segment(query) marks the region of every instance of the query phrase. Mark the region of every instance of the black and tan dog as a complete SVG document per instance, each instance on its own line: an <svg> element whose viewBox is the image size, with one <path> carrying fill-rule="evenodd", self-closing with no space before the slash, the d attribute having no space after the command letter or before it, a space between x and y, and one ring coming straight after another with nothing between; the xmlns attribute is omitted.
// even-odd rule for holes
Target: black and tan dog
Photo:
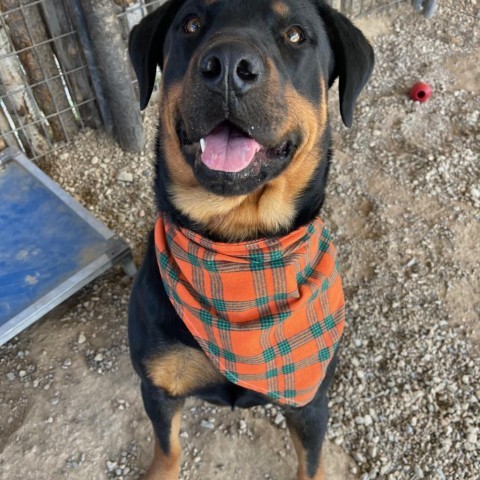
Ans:
<svg viewBox="0 0 480 480"><path fill-rule="evenodd" d="M135 27L130 38L130 54L139 82L142 109L146 107L154 86L157 65L162 69L156 166L155 193L158 212L167 214L172 223L209 241L227 244L263 239L282 238L312 222L322 207L331 153L331 143L327 109L327 90L339 78L340 110L345 125L351 126L355 101L370 76L374 62L372 48L359 30L342 15L320 0L170 0ZM179 432L182 406L186 397L194 395L213 403L235 407L245 407L272 402L272 398L227 379L212 363L172 304L172 293L159 272L158 252L152 232L145 259L134 285L129 309L129 340L133 364L142 381L141 389L145 408L154 428L156 440L155 455L147 475L147 479L170 480L178 478L180 462ZM324 479L320 456L328 419L327 393L335 368L335 354L313 399L303 406L285 405L285 414L298 456L298 480Z"/></svg>

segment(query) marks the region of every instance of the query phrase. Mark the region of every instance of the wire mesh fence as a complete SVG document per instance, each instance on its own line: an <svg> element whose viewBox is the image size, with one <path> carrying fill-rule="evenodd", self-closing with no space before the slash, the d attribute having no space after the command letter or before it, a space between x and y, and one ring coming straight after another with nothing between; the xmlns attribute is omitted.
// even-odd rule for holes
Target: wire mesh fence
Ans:
<svg viewBox="0 0 480 480"><path fill-rule="evenodd" d="M92 77L91 65L87 61L70 0L0 0L0 150L6 146L14 146L25 152L31 159L35 160L72 141L78 132L86 127L99 128L104 123L99 107L99 99ZM114 0L118 7L118 14L125 40L131 27L165 0L144 0L130 1Z"/></svg>
<svg viewBox="0 0 480 480"><path fill-rule="evenodd" d="M6 146L15 146L35 160L72 141L76 134L85 127L98 128L108 123L104 111L104 96L95 75L96 66L86 47L82 30L89 28L76 16L74 5L79 5L84 0L0 0L0 150ZM162 4L166 0L111 0L118 20L118 27L127 49L128 35L132 27L146 15ZM329 0L331 5L353 18L412 2L408 0ZM439 3L448 10L464 13L468 19L479 20L480 14L475 0L444 0ZM135 77L131 69L131 81L135 83Z"/></svg>
<svg viewBox="0 0 480 480"><path fill-rule="evenodd" d="M91 85L89 73L82 50L64 0L40 0L34 1L0 0L0 130L5 143L16 146L27 153L31 158L37 158L44 155L60 144L71 141L78 131L86 126L95 128L101 125L94 92Z"/></svg>

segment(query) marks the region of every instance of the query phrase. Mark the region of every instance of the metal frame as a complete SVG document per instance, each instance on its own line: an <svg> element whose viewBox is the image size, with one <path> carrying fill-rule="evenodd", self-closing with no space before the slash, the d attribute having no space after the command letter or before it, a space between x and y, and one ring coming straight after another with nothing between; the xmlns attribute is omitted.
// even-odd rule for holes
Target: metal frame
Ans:
<svg viewBox="0 0 480 480"><path fill-rule="evenodd" d="M0 168L11 162L15 162L41 183L72 211L101 236L105 239L105 250L99 257L78 271L21 312L13 317L0 327L0 345L5 343L92 281L116 264L121 264L127 274L131 276L135 275L136 271L130 248L126 242L97 219L63 190L19 151L15 148L10 147L0 153Z"/></svg>

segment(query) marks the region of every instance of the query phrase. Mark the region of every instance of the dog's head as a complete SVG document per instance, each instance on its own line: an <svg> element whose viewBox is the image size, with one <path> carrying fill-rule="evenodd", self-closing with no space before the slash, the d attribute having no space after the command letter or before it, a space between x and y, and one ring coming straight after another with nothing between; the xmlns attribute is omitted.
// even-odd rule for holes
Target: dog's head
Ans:
<svg viewBox="0 0 480 480"><path fill-rule="evenodd" d="M169 204L184 218L194 222L201 230L228 240L238 240L264 234L272 235L293 227L303 213L300 199L311 189L311 203L304 208L314 214L320 209L328 164L327 91L338 76L341 114L345 125L351 126L355 102L373 69L373 51L361 32L342 15L320 0L169 0L134 28L130 38L130 54L139 82L141 107L145 108L153 91L157 64L162 70L157 178L161 205Z"/></svg>

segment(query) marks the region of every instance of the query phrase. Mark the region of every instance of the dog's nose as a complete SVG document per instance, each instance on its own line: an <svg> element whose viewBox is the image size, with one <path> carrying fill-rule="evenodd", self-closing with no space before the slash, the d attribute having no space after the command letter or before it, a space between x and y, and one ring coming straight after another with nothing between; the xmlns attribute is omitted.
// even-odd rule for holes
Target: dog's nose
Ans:
<svg viewBox="0 0 480 480"><path fill-rule="evenodd" d="M263 76L265 71L265 65L260 53L253 48L240 42L233 41L229 42L224 42L213 45L204 52L199 61L199 71L204 83L210 90L225 94L229 89L233 89L235 94L243 94L259 83Z"/></svg>

